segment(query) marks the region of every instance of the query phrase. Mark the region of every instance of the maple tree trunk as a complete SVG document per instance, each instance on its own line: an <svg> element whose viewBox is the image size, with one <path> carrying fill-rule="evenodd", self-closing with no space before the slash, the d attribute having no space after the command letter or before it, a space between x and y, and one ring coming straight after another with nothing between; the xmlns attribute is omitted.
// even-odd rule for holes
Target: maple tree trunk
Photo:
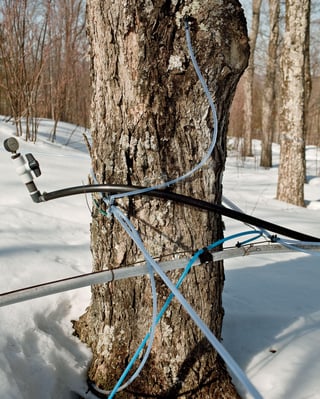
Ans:
<svg viewBox="0 0 320 399"><path fill-rule="evenodd" d="M230 106L238 80L247 64L249 50L244 16L238 1L210 0L200 5L197 1L135 1L117 2L102 0L87 0L87 23L91 52L93 97L91 122L93 170L99 183L132 185L152 185L182 175L200 161L209 146L212 134L213 123L209 106L193 67L187 50L183 17L188 14L194 51L204 77L217 104L219 123L219 134L214 153L204 168L189 179L173 187L174 191L217 203L221 200L223 172L226 154L226 133ZM154 397L161 398L232 398L237 396L222 362L179 303L174 300L157 327L155 339L149 360L136 381L126 390L118 394L119 398ZM141 277L92 287L92 302L87 311L75 325L77 335L92 348L93 357L88 376L102 389L112 389L150 327L152 310L152 299L149 277ZM171 202L143 197L120 200L120 205L137 229L151 255L163 259L190 256L192 252L222 237L222 224L220 215L198 211ZM182 293L216 335L220 339L223 315L222 294L224 275L222 262L218 262L201 267L193 268L180 288ZM91 228L92 236L93 270L117 268L144 259L116 220L107 218L94 208ZM169 293L165 285L157 278L158 309L162 305ZM169 277L175 282L181 271L169 272Z"/></svg>

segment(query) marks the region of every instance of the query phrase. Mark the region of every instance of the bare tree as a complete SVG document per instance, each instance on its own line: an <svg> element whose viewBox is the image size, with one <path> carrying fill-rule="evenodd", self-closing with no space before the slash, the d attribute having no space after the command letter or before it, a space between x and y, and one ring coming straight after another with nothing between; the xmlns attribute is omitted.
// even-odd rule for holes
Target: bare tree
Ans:
<svg viewBox="0 0 320 399"><path fill-rule="evenodd" d="M319 146L320 144L320 136L319 138L320 125L320 77L313 77L312 90L309 103L308 112L307 124L308 130L307 143Z"/></svg>
<svg viewBox="0 0 320 399"><path fill-rule="evenodd" d="M219 131L218 142L206 168L175 187L176 191L219 203L221 199L221 178L225 161L226 133L230 105L239 78L247 64L249 52L245 20L239 2L232 0L211 0L201 3L187 0L178 2L134 0L119 2L108 0L88 0L87 5L87 17L92 73L93 94L91 120L93 170L99 182L132 185L149 185L179 176L196 164L208 148L213 124L206 99L189 58L186 44L183 17L189 15L194 50L209 87L218 105ZM218 357L178 303L174 302L160 322L151 355L138 380L118 396L124 398L150 397L165 398L181 397L192 398L237 397L224 367ZM140 343L149 327L151 312L151 292L147 278L140 278L96 286L92 289L92 303L83 317L74 325L80 337L92 347L93 355L89 376L100 388L111 389ZM152 256L177 256L180 251L191 251L223 236L221 219L217 214L203 213L172 203L141 197L120 201L124 211L138 230ZM111 269L140 260L142 256L116 221L103 215L103 204L94 210L91 229L94 270ZM182 292L196 308L202 318L220 339L223 313L221 298L224 276L222 263L210 263L206 266L191 271L186 284L181 287ZM164 283L157 279L158 298L160 307L169 293ZM176 270L169 275L172 280L179 276Z"/></svg>
<svg viewBox="0 0 320 399"><path fill-rule="evenodd" d="M239 83L238 83L234 98L233 99L232 105L230 109L230 118L228 128L228 136L230 137L237 138L237 147L242 147L243 143L242 144L243 139L244 129L244 115L243 111L244 95L244 88L243 79L240 79Z"/></svg>
<svg viewBox="0 0 320 399"><path fill-rule="evenodd" d="M13 0L1 0L0 5L0 16L1 20L0 31L0 96L4 99L0 104L0 112L11 114L15 121L18 135L22 135L22 119L26 126L26 139L36 140L37 117L48 117L54 119L57 124L60 119L84 126L88 126L88 119L90 98L89 79L89 63L87 57L88 45L85 33L85 0L54 1L48 0L24 0L20 2Z"/></svg>
<svg viewBox="0 0 320 399"><path fill-rule="evenodd" d="M265 79L263 99L262 111L262 140L260 165L267 168L272 167L272 144L275 126L275 96L276 92L275 88L276 80L276 75L278 66L277 57L278 53L279 35L280 0L269 0L269 21L270 29L266 75Z"/></svg>
<svg viewBox="0 0 320 399"><path fill-rule="evenodd" d="M260 17L260 12L261 4L262 0L252 0L252 23L250 35L250 56L248 66L243 77L244 83L244 129L243 156L252 156L252 143L253 121L253 96L254 74L254 56L257 38L258 37Z"/></svg>
<svg viewBox="0 0 320 399"><path fill-rule="evenodd" d="M280 117L280 141L281 149L277 193L277 199L300 206L304 206L305 157L305 121L306 87L306 55L308 45L310 14L310 0L286 0L286 27L281 62L282 84L282 103Z"/></svg>
<svg viewBox="0 0 320 399"><path fill-rule="evenodd" d="M319 34L320 20L319 16L320 10L320 3L311 2L311 10L310 33L310 65L312 85L308 107L307 122L307 135L306 144L320 145L319 133L320 129L320 55L319 51L320 41Z"/></svg>
<svg viewBox="0 0 320 399"><path fill-rule="evenodd" d="M12 114L16 124L18 135L22 135L22 129L21 118L24 117L26 122L26 139L35 141L37 128L36 118L37 112L38 96L41 84L41 78L46 56L46 39L48 19L50 11L50 1L45 1L39 5L29 0L24 0L20 2L9 0L3 0L0 9L1 18L0 33L0 51L2 63L2 67L4 71L4 79L1 84L6 91Z"/></svg>
<svg viewBox="0 0 320 399"><path fill-rule="evenodd" d="M45 90L44 95L47 100L45 103L47 107L46 114L55 121L54 129L51 135L51 140L55 139L57 125L59 121L71 121L76 124L86 125L86 117L88 113L85 108L89 106L89 66L86 59L87 47L87 43L84 30L85 23L84 18L84 0L59 0L52 3L49 27L49 37L50 53L45 72Z"/></svg>

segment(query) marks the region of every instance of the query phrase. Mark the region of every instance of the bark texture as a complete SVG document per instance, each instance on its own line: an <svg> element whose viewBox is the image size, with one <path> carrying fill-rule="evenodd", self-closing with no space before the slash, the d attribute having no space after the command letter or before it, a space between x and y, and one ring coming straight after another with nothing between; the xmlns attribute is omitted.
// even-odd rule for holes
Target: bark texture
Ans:
<svg viewBox="0 0 320 399"><path fill-rule="evenodd" d="M99 182L135 185L152 185L181 175L199 162L209 145L213 126L209 106L191 63L186 45L183 17L189 15L194 50L202 71L218 106L219 136L214 153L205 168L186 181L172 188L177 192L220 203L222 187L221 182L226 155L225 140L229 108L239 78L247 64L248 46L244 16L237 0L212 0L202 3L195 1L135 1L87 0L88 33L91 49L93 98L92 103L92 150L93 168ZM228 398L237 397L224 366L180 305L174 301L158 325L151 355L138 380L116 397L123 398L155 397L160 398ZM112 389L151 325L151 292L148 277L142 277L93 287L92 292L92 303L75 327L80 338L91 346L94 355L88 376L103 389ZM204 246L222 236L221 217L156 199L136 197L119 203L139 231L146 246L153 256L172 258ZM216 263L192 270L181 288L182 293L216 334L220 338L223 313L221 298L224 276L222 263ZM107 218L94 209L91 229L92 239L93 269L98 270L115 268L141 260L142 256L115 220ZM162 282L157 280L159 309L169 292ZM169 275L175 281L180 273L176 271Z"/></svg>
<svg viewBox="0 0 320 399"><path fill-rule="evenodd" d="M262 0L253 0L252 5L252 25L250 35L250 54L248 66L244 75L244 90L245 94L244 99L244 129L243 156L253 156L252 149L253 123L253 112L254 108L253 103L254 72L254 56L259 29L260 19L260 12L261 4Z"/></svg>
<svg viewBox="0 0 320 399"><path fill-rule="evenodd" d="M280 118L280 143L281 147L277 195L278 199L295 205L304 206L305 157L305 122L306 82L306 55L307 53L309 24L310 18L310 0L302 0L300 1L286 0L286 27L282 57L282 102Z"/></svg>
<svg viewBox="0 0 320 399"><path fill-rule="evenodd" d="M277 59L279 36L279 26L280 4L279 0L269 0L269 9L270 31L268 50L268 56L263 98L262 107L262 138L261 157L260 166L268 168L272 167L272 145L275 127L275 89L277 65Z"/></svg>

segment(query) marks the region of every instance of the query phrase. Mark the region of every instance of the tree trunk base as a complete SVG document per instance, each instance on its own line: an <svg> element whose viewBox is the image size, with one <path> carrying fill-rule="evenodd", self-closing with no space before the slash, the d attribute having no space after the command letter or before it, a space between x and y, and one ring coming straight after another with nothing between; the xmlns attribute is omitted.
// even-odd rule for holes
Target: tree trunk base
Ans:
<svg viewBox="0 0 320 399"><path fill-rule="evenodd" d="M201 380L195 389L185 389L183 382L180 381L168 389L162 390L157 387L157 394L153 393L155 386L149 387L144 385L143 378L143 374L148 374L153 372L147 364L136 381L125 390L117 394L117 399L140 399L144 398L171 399L179 398L180 399L242 399L238 393L227 370L223 361L219 356L215 357L215 367L209 371L207 376L202 376ZM73 322L76 336L83 342L92 347L93 341L91 342L88 332L88 322L90 325L90 310L77 321ZM95 356L94 355L88 374L90 380L96 380ZM183 375L187 373L189 367L192 368L193 364L192 359L190 365L181 365L181 379L184 379ZM198 345L205 350L212 351L211 347L206 341ZM108 368L106 364L106 373L109 373Z"/></svg>
<svg viewBox="0 0 320 399"><path fill-rule="evenodd" d="M87 0L87 20L92 68L92 167L97 180L102 183L150 186L172 180L192 170L203 158L212 139L215 115L193 64L188 42L190 37L195 55L213 98L217 99L218 134L214 150L206 166L178 184L174 191L220 204L221 200L228 112L238 80L247 64L249 49L244 16L239 2L232 0L210 0L201 4L196 0L171 1L157 1L133 0L122 2L99 0ZM125 391L117 393L117 398L239 398L221 361L179 302L174 299L158 323L149 359L138 377ZM100 388L108 390L114 387L150 327L152 316L153 290L148 277L141 277L92 286L92 303L86 313L75 325L76 334L92 348L93 357L88 377ZM154 257L170 259L196 252L200 248L221 239L223 232L221 217L211 212L200 212L173 202L137 197L116 201L139 234L147 251ZM105 205L98 196L92 213L91 236L94 271L117 268L143 260L142 253L115 218L108 218L105 213ZM193 268L183 281L180 291L206 325L220 339L223 315L222 298L224 275L222 262L209 262L201 267ZM170 293L163 281L155 275L158 309L162 307ZM182 273L177 270L169 273L168 278L175 284ZM190 25L185 26L187 16Z"/></svg>

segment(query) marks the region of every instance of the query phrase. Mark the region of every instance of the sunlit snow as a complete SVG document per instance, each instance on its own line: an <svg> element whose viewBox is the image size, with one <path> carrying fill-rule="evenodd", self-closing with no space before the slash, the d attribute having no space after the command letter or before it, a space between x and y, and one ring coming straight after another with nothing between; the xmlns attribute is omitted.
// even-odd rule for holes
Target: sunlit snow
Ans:
<svg viewBox="0 0 320 399"><path fill-rule="evenodd" d="M226 279L223 298L225 310L223 333L223 343L263 396L268 399L288 398L293 399L318 398L320 390L320 324L319 291L320 269L318 256L293 252L286 254L278 254L243 257L225 261ZM90 236L89 231L90 213L84 196L76 196L39 204L33 203L26 189L17 175L9 153L3 149L2 141L14 133L14 127L10 122L0 121L0 163L1 167L0 226L0 293L31 285L91 271ZM0 385L1 399L73 399L86 392L86 371L90 361L90 350L73 336L71 320L80 316L90 302L90 288L85 288L0 308ZM244 160L239 157L236 151L230 150L224 180L224 195L234 202L247 213L311 235L320 236L319 224L320 220L320 151L315 147L307 147L308 182L305 186L307 208L298 208L275 200L279 146L273 145L275 167L267 170L259 167L259 142L254 142L255 157ZM19 140L22 153L31 152L40 163L42 174L36 181L40 191L49 191L85 183L90 169L90 160L82 139L83 130L67 124L60 124L56 143L50 143L47 138L52 128L52 121L41 121L38 141L34 144ZM227 235L247 229L239 222L224 218Z"/></svg>

